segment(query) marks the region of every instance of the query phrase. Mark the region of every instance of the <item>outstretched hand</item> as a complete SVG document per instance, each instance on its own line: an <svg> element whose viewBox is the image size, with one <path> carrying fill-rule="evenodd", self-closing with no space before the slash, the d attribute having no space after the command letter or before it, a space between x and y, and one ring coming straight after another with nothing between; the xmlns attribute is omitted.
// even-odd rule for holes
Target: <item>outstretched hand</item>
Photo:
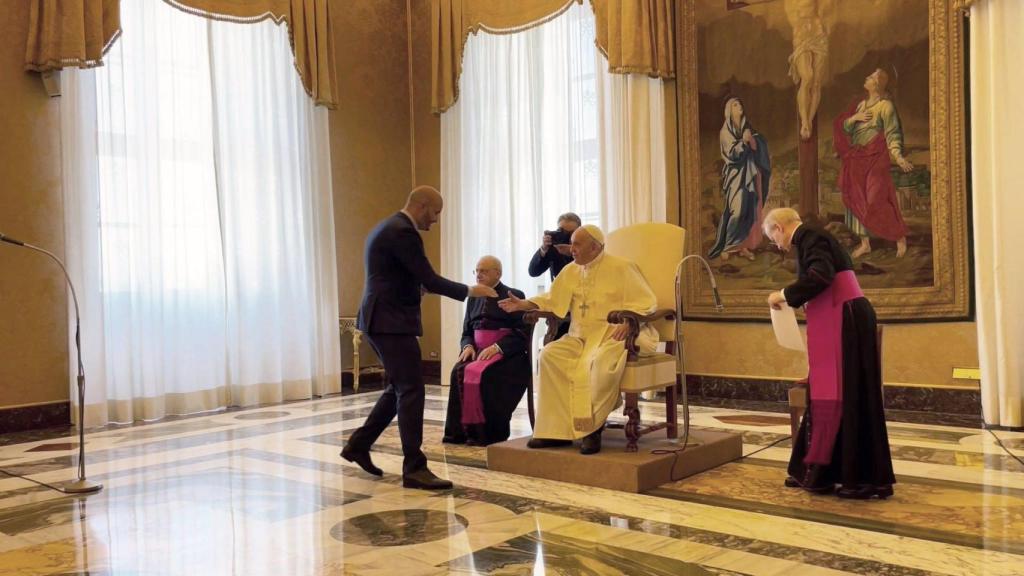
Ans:
<svg viewBox="0 0 1024 576"><path fill-rule="evenodd" d="M482 297L495 298L497 297L497 293L493 287L488 286L481 284L477 284L469 287L468 296L471 297Z"/></svg>
<svg viewBox="0 0 1024 576"><path fill-rule="evenodd" d="M776 291L769 294L768 301L769 305L774 309L778 310L782 309L782 305L787 302L786 301L782 291Z"/></svg>
<svg viewBox="0 0 1024 576"><path fill-rule="evenodd" d="M520 299L510 292L509 297L498 302L500 308L507 313L511 313L519 311L525 311L535 308L534 304L528 300Z"/></svg>

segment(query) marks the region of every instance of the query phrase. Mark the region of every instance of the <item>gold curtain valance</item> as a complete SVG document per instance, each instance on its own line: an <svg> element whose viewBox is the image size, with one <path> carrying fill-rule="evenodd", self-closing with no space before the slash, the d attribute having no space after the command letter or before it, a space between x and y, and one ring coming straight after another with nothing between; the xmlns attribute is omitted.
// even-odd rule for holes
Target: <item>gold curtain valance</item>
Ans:
<svg viewBox="0 0 1024 576"><path fill-rule="evenodd" d="M102 57L120 34L119 0L31 0L25 59L25 70L43 72L60 69L68 66L86 68L100 65Z"/></svg>
<svg viewBox="0 0 1024 576"><path fill-rule="evenodd" d="M675 77L675 55L674 0L591 0L596 20L596 38L597 44L608 60L610 73L636 73L668 79Z"/></svg>
<svg viewBox="0 0 1024 576"><path fill-rule="evenodd" d="M278 23L286 22L296 68L306 91L317 104L335 108L337 100L329 0L163 0L169 4L190 13L209 18L246 23L258 22L269 18ZM40 71L59 69L67 66L84 67L100 65L102 56L120 33L119 0L32 0L29 35L26 50L26 69Z"/></svg>
<svg viewBox="0 0 1024 576"><path fill-rule="evenodd" d="M432 0L432 110L438 115L456 103L464 51L469 35L482 29L499 33L517 32L542 24L564 12L574 3L581 3L585 0ZM673 78L675 73L674 24L674 0L591 0L596 22L596 36L598 47L609 60L609 71L617 73L642 73L661 78Z"/></svg>
<svg viewBox="0 0 1024 576"><path fill-rule="evenodd" d="M953 9L961 11L969 11L970 7L978 1L976 0L952 0L953 4Z"/></svg>
<svg viewBox="0 0 1024 576"><path fill-rule="evenodd" d="M236 22L251 23L270 18L279 24L282 20L286 23L293 52L295 66L306 91L315 103L333 109L337 103L337 83L335 74L332 29L328 0L163 0L168 3L187 12L209 18Z"/></svg>

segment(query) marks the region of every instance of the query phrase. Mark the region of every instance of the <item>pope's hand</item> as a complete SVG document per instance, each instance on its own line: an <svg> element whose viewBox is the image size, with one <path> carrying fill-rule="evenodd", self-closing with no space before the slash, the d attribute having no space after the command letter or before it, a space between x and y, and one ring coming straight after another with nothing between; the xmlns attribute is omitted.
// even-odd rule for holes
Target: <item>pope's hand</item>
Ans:
<svg viewBox="0 0 1024 576"><path fill-rule="evenodd" d="M786 303L786 301L782 291L777 291L771 293L768 298L768 302L771 308L778 310L782 308L782 305Z"/></svg>
<svg viewBox="0 0 1024 576"><path fill-rule="evenodd" d="M628 333L629 327L627 323L623 322L623 323L616 325L611 335L611 338L618 341L621 341L625 339Z"/></svg>
<svg viewBox="0 0 1024 576"><path fill-rule="evenodd" d="M496 298L497 294L494 288L480 284L469 287L468 297L483 297Z"/></svg>
<svg viewBox="0 0 1024 576"><path fill-rule="evenodd" d="M475 352L473 346L466 346L463 350L459 358L460 363L471 361L475 358Z"/></svg>
<svg viewBox="0 0 1024 576"><path fill-rule="evenodd" d="M498 302L500 308L507 313L509 313L528 310L533 308L532 303L527 300L520 299L510 292L509 297Z"/></svg>

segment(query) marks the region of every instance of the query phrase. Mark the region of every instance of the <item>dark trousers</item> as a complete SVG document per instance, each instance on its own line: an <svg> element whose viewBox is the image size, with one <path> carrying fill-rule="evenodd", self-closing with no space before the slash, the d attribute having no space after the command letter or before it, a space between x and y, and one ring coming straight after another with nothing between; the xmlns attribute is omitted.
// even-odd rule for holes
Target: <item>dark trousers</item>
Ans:
<svg viewBox="0 0 1024 576"><path fill-rule="evenodd" d="M427 460L421 449L425 400L425 392L421 369L421 352L417 338L413 335L367 334L367 339L383 364L387 379L387 385L363 425L350 436L348 443L351 448L358 451L368 451L381 434L397 415L404 459L403 474L408 474L426 468Z"/></svg>

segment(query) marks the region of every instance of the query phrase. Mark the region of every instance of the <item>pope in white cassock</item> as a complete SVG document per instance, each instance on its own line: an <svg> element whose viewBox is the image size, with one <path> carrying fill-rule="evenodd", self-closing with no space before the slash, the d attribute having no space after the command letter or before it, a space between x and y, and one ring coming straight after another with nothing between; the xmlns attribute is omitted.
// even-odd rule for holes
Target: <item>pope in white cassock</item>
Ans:
<svg viewBox="0 0 1024 576"><path fill-rule="evenodd" d="M523 301L513 296L498 303L505 312L535 310L551 312L561 317L571 312L571 322L568 334L546 346L541 352L538 409L533 437L527 445L531 448L542 448L572 444L573 440L583 438L580 450L584 455L600 452L601 434L607 417L620 399L619 387L628 356L624 343L628 328L627 324L611 324L606 320L610 311L625 310L647 315L656 310L656 297L637 266L631 261L604 253L604 235L596 225L586 225L576 230L570 239L573 262L567 265L555 279L549 292ZM657 332L652 326L643 325L636 341L641 353L654 353L658 340Z"/></svg>

